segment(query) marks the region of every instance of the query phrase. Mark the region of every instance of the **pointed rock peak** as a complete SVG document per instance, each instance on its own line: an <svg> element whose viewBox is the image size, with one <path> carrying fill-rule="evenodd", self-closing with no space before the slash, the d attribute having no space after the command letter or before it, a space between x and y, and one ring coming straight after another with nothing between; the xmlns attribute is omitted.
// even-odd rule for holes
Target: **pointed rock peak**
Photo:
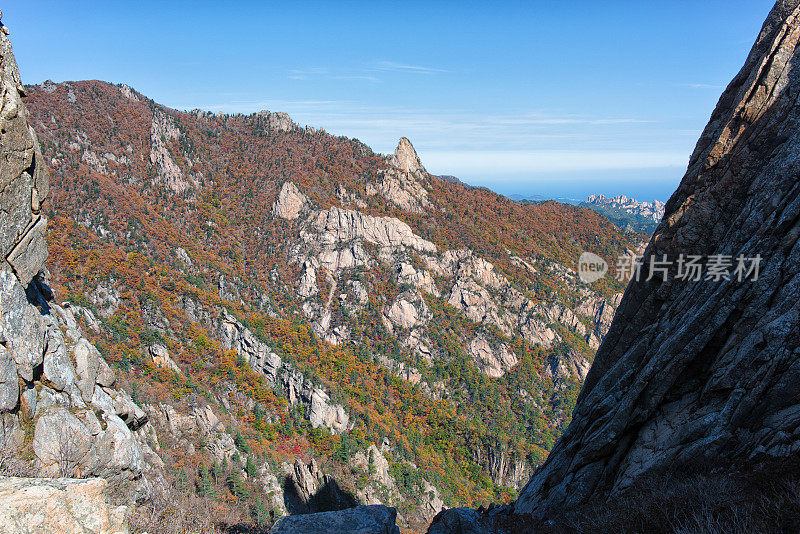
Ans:
<svg viewBox="0 0 800 534"><path fill-rule="evenodd" d="M389 157L390 163L404 172L426 172L411 142L405 137L401 137L393 155Z"/></svg>

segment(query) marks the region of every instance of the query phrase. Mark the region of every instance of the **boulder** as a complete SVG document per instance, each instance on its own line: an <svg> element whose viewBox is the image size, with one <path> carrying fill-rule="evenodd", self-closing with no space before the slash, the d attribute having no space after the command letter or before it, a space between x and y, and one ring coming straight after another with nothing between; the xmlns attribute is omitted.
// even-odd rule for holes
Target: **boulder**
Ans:
<svg viewBox="0 0 800 534"><path fill-rule="evenodd" d="M60 478L56 479L45 479L6 477L0 477L0 533L29 534L51 532L66 534L127 534L129 530L125 518L127 507L112 507L105 502L103 497L106 481L98 478L81 480Z"/></svg>
<svg viewBox="0 0 800 534"><path fill-rule="evenodd" d="M7 269L0 268L0 334L6 341L6 347L10 348L19 376L27 381L33 381L33 369L42 364L47 338L46 325L39 310L29 303L24 289L18 281L17 277Z"/></svg>
<svg viewBox="0 0 800 534"><path fill-rule="evenodd" d="M11 354L5 347L0 346L0 412L9 412L15 409L18 403L19 397L19 384L16 366Z"/></svg>
<svg viewBox="0 0 800 534"><path fill-rule="evenodd" d="M7 259L23 286L27 286L38 272L43 269L48 255L48 251L45 240L47 221L44 217L38 216L25 232L15 247L9 254Z"/></svg>
<svg viewBox="0 0 800 534"><path fill-rule="evenodd" d="M433 520L428 530L428 534L489 534L497 531L494 527L494 522L478 511L462 507L460 508L454 508L441 511Z"/></svg>
<svg viewBox="0 0 800 534"><path fill-rule="evenodd" d="M95 446L98 456L101 473L108 475L113 475L123 473L132 478L138 476L143 468L143 460L141 448L135 436L122 419L115 415L106 415L104 419L106 428L95 442Z"/></svg>
<svg viewBox="0 0 800 534"><path fill-rule="evenodd" d="M412 328L417 324L420 319L420 315L415 305L409 298L414 298L407 295L401 295L389 308L386 312L387 319L397 326L408 329Z"/></svg>
<svg viewBox="0 0 800 534"><path fill-rule="evenodd" d="M89 402L94 394L94 390L102 359L96 348L84 338L80 338L75 345L73 351L76 364L76 370L78 377L78 387L85 402Z"/></svg>
<svg viewBox="0 0 800 534"><path fill-rule="evenodd" d="M93 439L91 431L72 413L62 406L55 405L46 409L36 421L32 446L38 468L41 473L47 476L74 476L88 471L97 464L94 454Z"/></svg>
<svg viewBox="0 0 800 534"><path fill-rule="evenodd" d="M396 524L397 513L395 509L380 505L371 505L369 506L359 506L344 510L311 514L288 516L278 520L270 531L271 534L401 534Z"/></svg>
<svg viewBox="0 0 800 534"><path fill-rule="evenodd" d="M48 337L47 350L44 356L43 375L44 380L57 391L62 391L69 390L77 383L77 375L67 352L67 349L61 332L56 325L52 323L48 325Z"/></svg>

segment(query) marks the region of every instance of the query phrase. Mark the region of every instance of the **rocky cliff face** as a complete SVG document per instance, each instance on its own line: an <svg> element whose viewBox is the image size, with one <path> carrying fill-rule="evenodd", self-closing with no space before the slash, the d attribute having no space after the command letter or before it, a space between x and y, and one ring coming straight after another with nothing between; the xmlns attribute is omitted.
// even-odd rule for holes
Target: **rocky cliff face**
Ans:
<svg viewBox="0 0 800 534"><path fill-rule="evenodd" d="M642 280L631 282L579 396L572 423L545 463L521 493L514 511L549 517L620 494L647 475L688 465L706 465L745 477L772 461L787 468L796 464L800 450L800 218L800 189L798 185L800 137L800 67L800 9L798 0L780 0L771 11L742 70L725 90L690 160L689 167L645 253ZM707 270L699 281L680 280L673 266L666 281L659 275L646 282L650 259L677 258L682 253L731 259L728 275L717 276ZM761 259L759 276L739 278L736 269L739 257Z"/></svg>
<svg viewBox="0 0 800 534"><path fill-rule="evenodd" d="M49 174L22 98L25 93L5 30L0 35L0 77L2 81L0 115L0 241L3 259L0 268L0 474L48 477L77 477L100 476L114 481L126 499L146 499L151 488L143 475L148 446L138 432L148 417L127 393L118 389L116 375L93 344L88 341L75 315L85 318L84 324L98 324L92 312L69 303L55 304L49 285L49 274L44 265L49 252L45 240L47 222L41 211L48 198ZM73 533L88 528L97 532L122 532L125 509L107 509L101 493L106 481L33 480L18 478L1 480L0 503L3 526L24 532L50 528Z"/></svg>
<svg viewBox="0 0 800 534"><path fill-rule="evenodd" d="M0 119L2 163L0 167L3 264L0 268L0 369L2 373L0 380L0 445L5 472L25 472L48 476L105 475L134 481L142 478L142 445L134 433L146 420L144 412L124 393L115 388L116 377L95 347L84 338L73 313L82 309L54 304L47 282L45 263L48 253L44 234L47 222L40 212L48 195L49 179L36 135L30 126L28 113L21 99L24 92L9 41L3 33L0 37L2 96ZM14 460L25 455L26 448L34 461L30 464ZM23 425L33 425L32 439L26 438Z"/></svg>
<svg viewBox="0 0 800 534"><path fill-rule="evenodd" d="M29 121L28 113L20 97L24 91L8 37L4 33L0 38L0 70L2 107L0 113L2 163L0 169L0 248L3 258L3 272L14 273L16 281L6 276L5 288L15 284L25 288L42 268L47 257L47 250L44 238L47 221L40 213L42 203L49 195L49 175L41 154L37 137ZM32 355L26 356L18 355L15 360L37 358ZM5 342L10 342L7 336Z"/></svg>

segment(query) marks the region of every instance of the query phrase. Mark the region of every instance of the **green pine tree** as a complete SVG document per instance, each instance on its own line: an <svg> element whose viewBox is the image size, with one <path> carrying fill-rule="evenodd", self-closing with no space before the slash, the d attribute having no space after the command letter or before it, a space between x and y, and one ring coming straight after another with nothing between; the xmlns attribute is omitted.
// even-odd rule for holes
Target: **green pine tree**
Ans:
<svg viewBox="0 0 800 534"><path fill-rule="evenodd" d="M245 470L249 478L253 478L257 476L258 472L256 465L251 456L247 456Z"/></svg>
<svg viewBox="0 0 800 534"><path fill-rule="evenodd" d="M215 497L216 493L215 484L211 474L204 464L200 469L200 478L198 486L198 494L207 497ZM212 466L213 471L214 466Z"/></svg>

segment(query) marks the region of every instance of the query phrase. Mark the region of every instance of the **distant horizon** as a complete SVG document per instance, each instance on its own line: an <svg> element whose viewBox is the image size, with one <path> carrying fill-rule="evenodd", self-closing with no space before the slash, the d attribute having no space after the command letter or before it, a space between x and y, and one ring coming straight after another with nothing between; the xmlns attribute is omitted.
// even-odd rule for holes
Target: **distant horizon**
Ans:
<svg viewBox="0 0 800 534"><path fill-rule="evenodd" d="M559 4L502 0L490 6L409 0L402 11L387 3L266 3L246 1L224 6L211 2L157 2L146 0L134 4L87 1L81 10L64 2L11 0L3 5L3 23L10 28L23 82L97 79L126 84L159 103L175 109L251 113L264 109L289 113L298 124L321 127L330 133L359 139L378 153L390 153L401 136L409 137L430 173L455 175L468 184L488 187L499 193L579 198L594 194L624 194L641 201L666 200L678 186L694 145L729 80L739 71L773 0L710 0L706 2L636 3L620 1ZM133 23L146 13L148 24Z"/></svg>
<svg viewBox="0 0 800 534"><path fill-rule="evenodd" d="M564 200L585 201L589 196L601 194L607 197L622 195L636 200L640 202L667 201L676 190L687 168L650 169L659 172L660 180L636 180L634 175L626 176L626 172L618 172L616 176L610 174L606 176L593 175L595 179L584 179L580 176L571 176L567 174L533 177L528 180L518 177L512 180L484 182L448 173L431 172L435 175L451 175L471 186L486 187L495 192L510 198L517 194L529 200L539 197L550 200Z"/></svg>

